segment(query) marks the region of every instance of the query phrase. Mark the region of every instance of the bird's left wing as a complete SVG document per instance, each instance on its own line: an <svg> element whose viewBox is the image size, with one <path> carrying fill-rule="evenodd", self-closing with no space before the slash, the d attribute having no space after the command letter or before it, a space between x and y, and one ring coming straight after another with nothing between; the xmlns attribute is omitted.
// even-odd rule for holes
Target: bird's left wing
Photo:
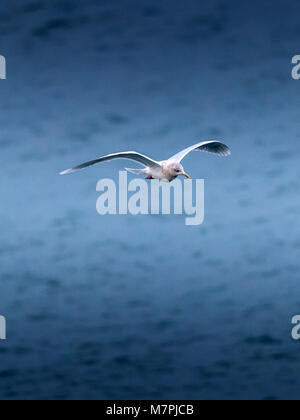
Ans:
<svg viewBox="0 0 300 420"><path fill-rule="evenodd" d="M157 162L153 160L148 157L133 151L131 152L124 152L113 154L107 155L91 161L86 162L70 169L64 171L60 173L60 175L64 175L69 174L96 164L99 163L116 159L125 159L137 161L147 167L157 167L161 168L160 164Z"/></svg>
<svg viewBox="0 0 300 420"><path fill-rule="evenodd" d="M197 150L211 153L223 156L227 156L231 154L231 152L229 148L224 144L220 142L216 141L205 141L192 146L180 152L169 159L175 161L180 162L190 153Z"/></svg>

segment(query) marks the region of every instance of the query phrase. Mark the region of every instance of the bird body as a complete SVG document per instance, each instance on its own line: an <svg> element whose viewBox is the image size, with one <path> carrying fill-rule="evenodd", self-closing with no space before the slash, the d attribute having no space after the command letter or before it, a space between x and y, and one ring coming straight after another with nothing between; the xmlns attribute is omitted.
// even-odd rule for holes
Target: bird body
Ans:
<svg viewBox="0 0 300 420"><path fill-rule="evenodd" d="M166 182L170 182L174 180L179 174L179 172L175 177L174 170L174 166L178 166L178 170L183 173L183 168L177 162L168 160L159 162L159 167L152 166L154 167L149 166L143 169L134 169L126 168L127 171L136 174L146 175L146 179L158 179ZM182 175L188 176L184 172Z"/></svg>
<svg viewBox="0 0 300 420"><path fill-rule="evenodd" d="M93 165L106 161L117 159L127 159L136 161L143 165L144 169L128 169L126 170L135 174L146 175L146 179L158 179L167 182L171 182L179 176L184 176L187 178L191 178L185 171L181 163L182 160L191 152L195 150L203 151L223 156L227 156L231 154L230 148L224 144L217 141L205 141L207 142L202 142L183 150L167 160L160 161L156 161L146 156L136 152L124 152L108 155L82 164L67 170L60 173L60 175L66 175Z"/></svg>

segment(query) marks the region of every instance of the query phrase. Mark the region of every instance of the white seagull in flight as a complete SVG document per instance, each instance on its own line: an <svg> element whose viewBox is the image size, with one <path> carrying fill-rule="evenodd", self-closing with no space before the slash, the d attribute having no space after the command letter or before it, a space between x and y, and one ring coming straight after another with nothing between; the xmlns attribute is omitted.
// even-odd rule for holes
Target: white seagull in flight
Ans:
<svg viewBox="0 0 300 420"><path fill-rule="evenodd" d="M64 171L59 174L62 175L66 175L96 164L102 162L118 159L125 159L137 161L142 164L145 168L141 169L130 169L126 168L126 170L135 174L146 175L146 179L157 179L168 182L172 182L176 178L181 175L190 178L190 177L185 171L180 162L191 152L197 150L211 153L222 156L229 156L231 153L230 149L224 144L217 141L204 141L206 142L201 142L182 151L168 159L163 161L156 161L146 156L136 152L124 152L108 155L82 164Z"/></svg>

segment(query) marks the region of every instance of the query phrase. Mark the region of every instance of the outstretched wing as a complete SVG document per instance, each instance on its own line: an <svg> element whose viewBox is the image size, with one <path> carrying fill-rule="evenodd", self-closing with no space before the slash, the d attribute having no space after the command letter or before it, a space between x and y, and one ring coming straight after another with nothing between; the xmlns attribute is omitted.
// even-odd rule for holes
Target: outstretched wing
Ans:
<svg viewBox="0 0 300 420"><path fill-rule="evenodd" d="M133 160L138 162L142 164L146 167L161 167L159 163L143 155L136 152L123 152L121 153L112 154L105 156L101 157L97 159L84 163L72 168L64 171L60 173L60 175L64 175L69 174L74 172L102 162L108 161L116 159L124 159Z"/></svg>
<svg viewBox="0 0 300 420"><path fill-rule="evenodd" d="M229 156L231 153L230 149L224 144L220 142L216 141L205 141L207 142L202 142L188 148L180 152L169 159L169 160L173 160L179 162L180 162L190 153L197 150L211 153L223 156Z"/></svg>

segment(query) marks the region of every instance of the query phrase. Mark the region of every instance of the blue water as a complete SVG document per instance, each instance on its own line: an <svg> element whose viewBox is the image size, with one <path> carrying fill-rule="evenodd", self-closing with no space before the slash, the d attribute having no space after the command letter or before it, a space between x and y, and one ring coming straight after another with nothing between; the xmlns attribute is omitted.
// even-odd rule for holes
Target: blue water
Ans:
<svg viewBox="0 0 300 420"><path fill-rule="evenodd" d="M299 227L300 83L291 78L291 58L299 52L299 1L275 1L271 4L213 1L208 3L190 0L188 4L166 0L162 2L129 0L103 1L23 1L2 5L0 13L0 51L7 59L7 81L0 81L1 223L0 260L0 313L7 318L8 340L0 342L0 399L299 399L300 344L291 340L291 317L300 313L299 272L300 231ZM116 178L127 162L108 163L68 177L58 177L58 172L82 161L119 150L137 150L158 159L170 156L199 139L222 139L234 152L227 160L204 154L191 154L184 162L186 171L196 178L206 178L205 223L199 227L186 227L182 217L132 216L99 216L95 211L98 178Z"/></svg>

